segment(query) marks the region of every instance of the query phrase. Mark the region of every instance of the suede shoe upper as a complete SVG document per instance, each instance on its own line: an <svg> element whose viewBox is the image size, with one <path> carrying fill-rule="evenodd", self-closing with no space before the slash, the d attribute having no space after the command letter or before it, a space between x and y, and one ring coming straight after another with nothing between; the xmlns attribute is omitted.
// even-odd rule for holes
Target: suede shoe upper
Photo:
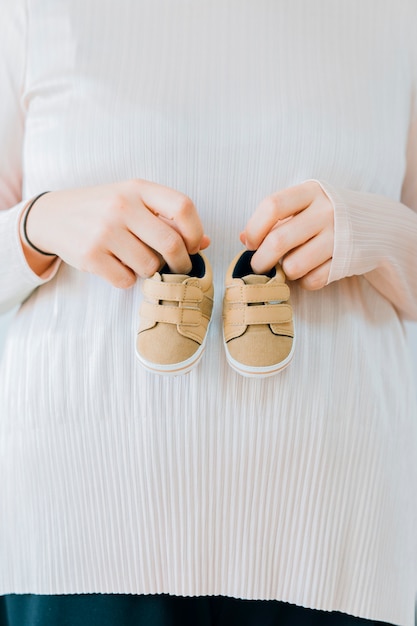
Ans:
<svg viewBox="0 0 417 626"><path fill-rule="evenodd" d="M246 376L262 377L272 375L284 368L292 358L294 345L294 329L292 309L289 299L291 294L282 269L279 264L267 275L255 275L249 264L253 253L246 251L237 256L229 267L226 277L226 288L223 304L223 330L226 353L230 365L237 371Z"/></svg>
<svg viewBox="0 0 417 626"><path fill-rule="evenodd" d="M146 368L156 373L178 374L188 372L198 361L202 354L213 307L213 294L212 271L207 259L201 253L192 256L193 268L190 275L172 274L167 267L142 283L144 298L140 308L140 321L136 343L136 352L139 359Z"/></svg>

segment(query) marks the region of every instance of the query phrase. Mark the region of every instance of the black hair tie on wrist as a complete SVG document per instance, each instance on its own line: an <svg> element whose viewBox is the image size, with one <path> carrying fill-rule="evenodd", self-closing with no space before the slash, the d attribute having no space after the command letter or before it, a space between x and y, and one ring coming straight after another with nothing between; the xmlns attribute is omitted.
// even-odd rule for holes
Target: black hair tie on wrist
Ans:
<svg viewBox="0 0 417 626"><path fill-rule="evenodd" d="M22 225L23 233L25 240L29 247L41 254L47 256L57 256L52 253L48 253L40 249L33 244L29 239L27 233L27 222L28 216L32 208L36 201L44 195L50 192L46 191L40 194L33 199L30 203L25 212Z"/></svg>

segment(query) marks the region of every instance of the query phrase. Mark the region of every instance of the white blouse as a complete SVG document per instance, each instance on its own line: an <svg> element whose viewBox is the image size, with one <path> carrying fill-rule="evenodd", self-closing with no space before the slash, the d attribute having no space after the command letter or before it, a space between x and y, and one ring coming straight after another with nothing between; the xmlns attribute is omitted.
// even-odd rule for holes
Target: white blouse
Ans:
<svg viewBox="0 0 417 626"><path fill-rule="evenodd" d="M271 599L408 626L412 626L417 585L417 411L402 319L417 317L417 8L414 0L255 0L0 0L0 233L0 303L4 310L21 303L9 334L0 375L0 593L161 593ZM99 278L58 262L52 277L44 282L28 268L18 239L18 222L25 201L40 192L134 178L148 179L177 189L193 198L212 243L207 252L214 269L216 298L213 322L203 362L187 376L170 378L148 375L134 357L134 343L141 284L120 291ZM290 284L298 339L292 364L280 375L260 381L239 377L226 364L221 335L221 305L225 271L240 246L238 235L261 200L271 193L310 178L319 180L335 206L335 244L329 285L314 293Z"/></svg>

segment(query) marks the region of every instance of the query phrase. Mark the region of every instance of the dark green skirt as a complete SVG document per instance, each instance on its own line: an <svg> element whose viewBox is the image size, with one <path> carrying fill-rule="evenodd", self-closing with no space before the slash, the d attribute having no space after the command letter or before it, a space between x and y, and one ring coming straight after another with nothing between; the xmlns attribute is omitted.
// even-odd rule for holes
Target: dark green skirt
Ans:
<svg viewBox="0 0 417 626"><path fill-rule="evenodd" d="M382 623L355 618L338 612L331 613L307 609L276 601L241 600L225 597L182 597L163 595L113 595L101 594L53 595L0 595L0 626L361 626L375 626Z"/></svg>

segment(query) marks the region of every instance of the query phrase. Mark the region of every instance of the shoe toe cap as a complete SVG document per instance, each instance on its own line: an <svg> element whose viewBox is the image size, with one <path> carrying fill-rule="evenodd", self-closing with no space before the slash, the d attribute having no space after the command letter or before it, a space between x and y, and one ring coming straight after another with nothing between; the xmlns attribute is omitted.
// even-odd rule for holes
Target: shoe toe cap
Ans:
<svg viewBox="0 0 417 626"><path fill-rule="evenodd" d="M243 335L231 340L227 343L227 348L232 359L246 366L257 368L268 367L275 365L286 360L290 354L293 346L293 339L290 337L273 334L268 327L262 325L257 326L249 326Z"/></svg>
<svg viewBox="0 0 417 626"><path fill-rule="evenodd" d="M136 347L138 352L145 360L156 364L167 365L171 365L185 361L193 356L199 348L199 344L191 338L185 337L178 332L176 326L162 323L158 323L152 328L139 333L137 337Z"/></svg>

